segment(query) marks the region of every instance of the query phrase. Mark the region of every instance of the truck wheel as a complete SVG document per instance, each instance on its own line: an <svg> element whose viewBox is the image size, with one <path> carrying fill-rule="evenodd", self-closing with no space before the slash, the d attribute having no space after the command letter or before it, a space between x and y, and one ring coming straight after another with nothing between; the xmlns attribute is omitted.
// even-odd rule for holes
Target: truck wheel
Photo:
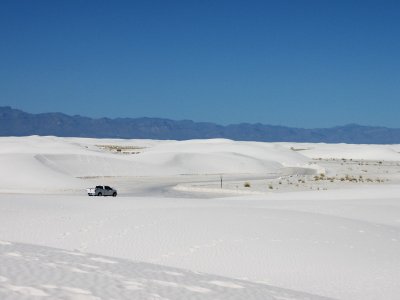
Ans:
<svg viewBox="0 0 400 300"><path fill-rule="evenodd" d="M117 196L117 193L115 191L112 196L115 197Z"/></svg>
<svg viewBox="0 0 400 300"><path fill-rule="evenodd" d="M102 196L102 193L100 192L99 191L98 196Z"/></svg>

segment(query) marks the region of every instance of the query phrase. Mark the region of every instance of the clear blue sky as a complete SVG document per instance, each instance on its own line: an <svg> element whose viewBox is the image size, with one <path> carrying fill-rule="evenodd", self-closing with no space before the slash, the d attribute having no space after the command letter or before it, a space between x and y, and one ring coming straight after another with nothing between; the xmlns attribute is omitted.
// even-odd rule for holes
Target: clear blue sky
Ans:
<svg viewBox="0 0 400 300"><path fill-rule="evenodd" d="M400 127L400 1L341 1L329 0L223 1L216 0L150 1L84 1L0 0L0 106L7 105L30 112L61 112L96 117L158 117L216 122L222 124L249 122L312 128L327 127L351 123Z"/></svg>

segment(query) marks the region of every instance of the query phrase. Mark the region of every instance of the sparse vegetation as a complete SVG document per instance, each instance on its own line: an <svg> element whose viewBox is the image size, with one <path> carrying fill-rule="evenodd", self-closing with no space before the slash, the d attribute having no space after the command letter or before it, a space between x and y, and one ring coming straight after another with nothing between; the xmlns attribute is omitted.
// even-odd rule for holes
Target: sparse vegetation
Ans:
<svg viewBox="0 0 400 300"><path fill-rule="evenodd" d="M367 182L371 183L372 182L376 182L381 183L385 181L385 180L377 178L378 179L364 178L363 175L353 176L348 174L340 176L337 174L334 176L329 177L324 174L320 173L322 174L316 175L313 177L314 181L328 181L332 183L336 181L344 182L361 183ZM306 181L302 180L298 180L298 182L304 183ZM352 168L348 168L348 170L353 171L353 169ZM367 170L360 170L363 172L367 172Z"/></svg>
<svg viewBox="0 0 400 300"><path fill-rule="evenodd" d="M262 183L258 180L254 181L243 181L232 187L238 190L242 185L242 189L250 191L269 191L273 192L284 191L311 190L315 191L320 190L327 190L333 188L340 188L341 185L376 184L382 184L390 181L385 174L400 173L400 169L396 168L398 162L385 162L385 166L392 166L397 169L387 171L386 169L376 172L379 168L378 161L363 161L362 166L358 167L359 160L354 160L347 159L343 167L339 167L343 160L341 159L332 159L322 159L328 164L333 163L334 168L328 168L331 166L318 163L322 171L312 175L299 173L297 174L283 175L274 179L268 179Z"/></svg>
<svg viewBox="0 0 400 300"><path fill-rule="evenodd" d="M114 153L131 154L139 154L146 147L134 146L130 146L112 145L97 145L95 146L103 150L109 151Z"/></svg>

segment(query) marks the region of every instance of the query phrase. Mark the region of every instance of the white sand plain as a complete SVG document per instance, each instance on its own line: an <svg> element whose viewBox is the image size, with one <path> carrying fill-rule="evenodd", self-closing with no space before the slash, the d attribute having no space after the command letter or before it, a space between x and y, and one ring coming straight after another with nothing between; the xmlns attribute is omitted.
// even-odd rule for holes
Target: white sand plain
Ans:
<svg viewBox="0 0 400 300"><path fill-rule="evenodd" d="M375 299L400 299L400 145L366 145L238 142L221 139L182 141L124 140L42 137L0 137L0 299L326 299L370 300ZM108 184L118 189L119 197L87 197L84 189L98 184Z"/></svg>

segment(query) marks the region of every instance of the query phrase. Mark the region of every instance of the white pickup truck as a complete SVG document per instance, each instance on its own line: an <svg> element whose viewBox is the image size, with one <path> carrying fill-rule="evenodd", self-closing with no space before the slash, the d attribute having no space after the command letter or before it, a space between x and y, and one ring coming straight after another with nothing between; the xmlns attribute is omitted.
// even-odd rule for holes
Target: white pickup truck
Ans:
<svg viewBox="0 0 400 300"><path fill-rule="evenodd" d="M114 189L108 186L97 186L94 188L90 188L86 189L89 196L111 196L116 197L117 195L117 190Z"/></svg>

